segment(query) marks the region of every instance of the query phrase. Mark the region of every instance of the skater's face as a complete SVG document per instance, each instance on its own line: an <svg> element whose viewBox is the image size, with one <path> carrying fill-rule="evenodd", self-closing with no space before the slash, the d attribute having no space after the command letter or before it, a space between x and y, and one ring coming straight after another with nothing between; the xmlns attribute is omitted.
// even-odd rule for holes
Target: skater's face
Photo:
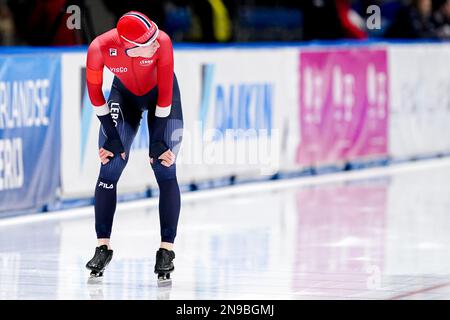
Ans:
<svg viewBox="0 0 450 320"><path fill-rule="evenodd" d="M138 47L139 46L129 49L126 50L127 55L131 57L140 57L149 58L153 56L156 52L160 46L158 41L154 41L151 45L148 46Z"/></svg>

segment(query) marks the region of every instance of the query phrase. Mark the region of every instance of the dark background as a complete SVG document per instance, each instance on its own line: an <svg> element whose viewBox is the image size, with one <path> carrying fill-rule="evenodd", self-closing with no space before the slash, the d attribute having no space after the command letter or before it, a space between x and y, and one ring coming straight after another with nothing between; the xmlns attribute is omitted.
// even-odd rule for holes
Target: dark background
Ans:
<svg viewBox="0 0 450 320"><path fill-rule="evenodd" d="M286 0L171 0L167 1L139 0L118 2L105 0L0 0L0 45L7 46L33 45L37 46L72 45L88 44L96 36L114 27L119 17L127 11L136 10L145 13L170 35L175 42L201 42L205 43L224 42L294 41L334 39L400 38L405 39L432 39L441 40L450 39L450 0L304 0L300 1ZM371 5L378 5L381 10L381 29L368 30L366 26L367 7ZM70 15L66 12L69 5L78 5L81 9L81 28L73 30L67 29L66 22Z"/></svg>

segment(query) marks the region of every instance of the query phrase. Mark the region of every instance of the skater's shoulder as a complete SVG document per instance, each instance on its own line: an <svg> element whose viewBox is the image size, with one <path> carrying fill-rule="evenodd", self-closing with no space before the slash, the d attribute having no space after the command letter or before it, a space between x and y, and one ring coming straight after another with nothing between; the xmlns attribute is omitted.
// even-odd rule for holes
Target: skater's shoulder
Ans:
<svg viewBox="0 0 450 320"><path fill-rule="evenodd" d="M169 35L165 32L163 30L159 30L159 31L157 39L160 44L169 43L171 43L171 39Z"/></svg>
<svg viewBox="0 0 450 320"><path fill-rule="evenodd" d="M107 31L99 35L91 42L90 46L97 46L101 48L101 47L108 46L117 46L121 45L121 42L116 28Z"/></svg>

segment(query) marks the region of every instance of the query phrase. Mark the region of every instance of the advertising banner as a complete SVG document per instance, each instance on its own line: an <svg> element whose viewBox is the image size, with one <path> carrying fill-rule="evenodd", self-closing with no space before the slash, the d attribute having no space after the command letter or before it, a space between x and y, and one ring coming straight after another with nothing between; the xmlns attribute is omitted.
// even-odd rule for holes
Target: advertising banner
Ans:
<svg viewBox="0 0 450 320"><path fill-rule="evenodd" d="M375 157L383 157L387 155L388 141L388 88L387 55L386 50L373 48L353 48L349 49L330 49L318 51L301 51L300 56L300 139L297 152L297 163L303 166L309 166L333 164L345 161Z"/></svg>
<svg viewBox="0 0 450 320"><path fill-rule="evenodd" d="M59 55L32 55L0 56L0 215L7 215L12 211L35 209L42 207L56 199L60 182L60 118L61 102L60 59Z"/></svg>

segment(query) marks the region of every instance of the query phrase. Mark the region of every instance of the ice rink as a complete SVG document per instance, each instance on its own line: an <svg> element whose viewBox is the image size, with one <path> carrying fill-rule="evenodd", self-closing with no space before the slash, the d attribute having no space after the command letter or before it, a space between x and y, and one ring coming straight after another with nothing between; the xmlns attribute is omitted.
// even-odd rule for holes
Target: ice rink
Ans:
<svg viewBox="0 0 450 320"><path fill-rule="evenodd" d="M450 159L443 158L387 167L288 180L238 186L185 194L175 248L176 255L172 286L158 288L153 270L156 249L159 244L159 221L155 199L119 204L115 219L112 242L114 257L102 279L91 281L84 265L93 256L95 244L93 207L0 220L0 299L418 299L450 299Z"/></svg>

